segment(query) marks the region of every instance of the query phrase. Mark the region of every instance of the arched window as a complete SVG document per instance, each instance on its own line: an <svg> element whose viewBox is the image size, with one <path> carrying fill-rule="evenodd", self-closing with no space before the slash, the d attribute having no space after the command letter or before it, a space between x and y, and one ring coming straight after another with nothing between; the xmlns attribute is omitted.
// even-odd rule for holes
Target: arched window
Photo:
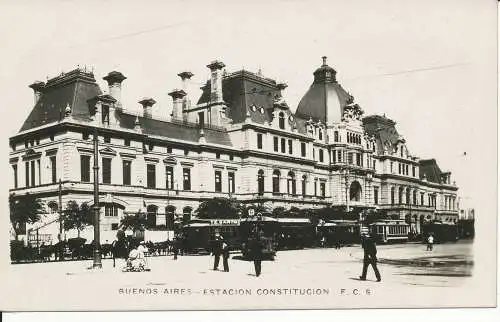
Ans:
<svg viewBox="0 0 500 322"><path fill-rule="evenodd" d="M285 113L281 112L279 114L279 127L280 129L284 129L285 127L285 119L284 114Z"/></svg>
<svg viewBox="0 0 500 322"><path fill-rule="evenodd" d="M321 129L319 129L318 136L319 140L322 140L323 138L323 133Z"/></svg>
<svg viewBox="0 0 500 322"><path fill-rule="evenodd" d="M49 213L53 214L58 212L59 208L58 210L58 203L54 201L50 201L50 203L49 201L47 205L48 207Z"/></svg>
<svg viewBox="0 0 500 322"><path fill-rule="evenodd" d="M158 209L159 208L155 205L151 205L147 206L147 223L148 227L155 227L156 225L156 220Z"/></svg>
<svg viewBox="0 0 500 322"><path fill-rule="evenodd" d="M350 186L350 200L353 201L360 201L362 189L360 184L358 181L354 181Z"/></svg>
<svg viewBox="0 0 500 322"><path fill-rule="evenodd" d="M165 207L166 223L166 229L169 230L174 230L174 226L175 218L176 207L172 205L169 205Z"/></svg>
<svg viewBox="0 0 500 322"><path fill-rule="evenodd" d="M259 195L263 195L264 193L264 171L259 169L257 178L258 184L258 193Z"/></svg>
<svg viewBox="0 0 500 322"><path fill-rule="evenodd" d="M395 202L395 189L393 186L391 189L391 204L394 204Z"/></svg>
<svg viewBox="0 0 500 322"><path fill-rule="evenodd" d="M296 195L296 184L295 175L291 170L288 174L287 181L287 190L288 194Z"/></svg>
<svg viewBox="0 0 500 322"><path fill-rule="evenodd" d="M403 193L404 195L403 187L400 187L398 192L399 198L398 202L399 204L403 204Z"/></svg>
<svg viewBox="0 0 500 322"><path fill-rule="evenodd" d="M302 189L302 196L306 196L307 190L306 192L306 187L307 177L308 176L304 175L302 177L301 187Z"/></svg>
<svg viewBox="0 0 500 322"><path fill-rule="evenodd" d="M279 170L275 170L273 173L273 177L272 181L273 187L273 193L279 193L280 191L280 186L279 188L280 182L280 174Z"/></svg>

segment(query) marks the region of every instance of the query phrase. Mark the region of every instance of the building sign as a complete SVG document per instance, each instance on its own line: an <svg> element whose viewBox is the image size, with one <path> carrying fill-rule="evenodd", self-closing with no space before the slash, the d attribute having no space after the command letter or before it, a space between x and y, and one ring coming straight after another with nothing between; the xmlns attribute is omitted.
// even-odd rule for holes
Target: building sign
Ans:
<svg viewBox="0 0 500 322"><path fill-rule="evenodd" d="M211 220L210 221L210 225L215 226L229 226L238 225L240 224L240 220L238 219L213 219Z"/></svg>

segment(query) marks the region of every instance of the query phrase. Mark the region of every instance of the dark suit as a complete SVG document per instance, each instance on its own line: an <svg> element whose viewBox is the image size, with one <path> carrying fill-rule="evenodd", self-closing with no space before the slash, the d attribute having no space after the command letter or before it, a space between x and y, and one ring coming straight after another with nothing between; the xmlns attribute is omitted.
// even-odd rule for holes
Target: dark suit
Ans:
<svg viewBox="0 0 500 322"><path fill-rule="evenodd" d="M364 250L363 270L360 279L365 280L366 278L368 266L370 265L372 266L378 282L381 280L381 276L377 267L377 252L375 240L371 236L367 236L362 239L362 246Z"/></svg>
<svg viewBox="0 0 500 322"><path fill-rule="evenodd" d="M260 276L261 272L261 263L263 256L263 249L264 247L261 240L260 239L256 239L252 241L251 246L251 250L252 258L254 262L255 272L257 277Z"/></svg>
<svg viewBox="0 0 500 322"><path fill-rule="evenodd" d="M220 258L221 253L222 255L222 238L219 237L214 240L212 248L212 252L215 258L214 259L214 265L213 269L215 270L219 270L218 269Z"/></svg>
<svg viewBox="0 0 500 322"><path fill-rule="evenodd" d="M229 255L229 247L227 243L224 243L225 247L222 248L223 263L224 269L225 272L229 272L229 267L228 263Z"/></svg>

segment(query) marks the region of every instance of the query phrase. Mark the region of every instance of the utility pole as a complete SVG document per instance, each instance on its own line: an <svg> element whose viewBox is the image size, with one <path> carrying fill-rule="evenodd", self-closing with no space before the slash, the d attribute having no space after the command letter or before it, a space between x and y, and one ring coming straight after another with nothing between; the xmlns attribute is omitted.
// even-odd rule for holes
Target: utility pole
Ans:
<svg viewBox="0 0 500 322"><path fill-rule="evenodd" d="M94 145L94 164L93 168L94 172L94 203L93 207L94 215L94 241L93 260L93 264L92 268L102 268L101 256L100 247L100 224L99 201L99 170L98 159L99 155L98 150L98 133L97 128L95 128L93 141Z"/></svg>
<svg viewBox="0 0 500 322"><path fill-rule="evenodd" d="M62 182L60 178L59 180L58 192L59 202L59 238L62 243L63 240L63 225L62 206Z"/></svg>

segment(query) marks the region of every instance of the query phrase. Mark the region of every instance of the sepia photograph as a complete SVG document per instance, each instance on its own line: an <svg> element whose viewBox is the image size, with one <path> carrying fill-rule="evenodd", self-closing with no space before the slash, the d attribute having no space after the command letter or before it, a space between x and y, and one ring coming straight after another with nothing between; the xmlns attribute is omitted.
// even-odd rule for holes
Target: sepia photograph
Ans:
<svg viewBox="0 0 500 322"><path fill-rule="evenodd" d="M6 215L1 217L0 310L5 311L98 311L343 309L497 307L497 187L497 2L456 0L254 1L55 1L0 1L0 82L5 113L2 128L4 158L1 174L5 185L2 199Z"/></svg>

